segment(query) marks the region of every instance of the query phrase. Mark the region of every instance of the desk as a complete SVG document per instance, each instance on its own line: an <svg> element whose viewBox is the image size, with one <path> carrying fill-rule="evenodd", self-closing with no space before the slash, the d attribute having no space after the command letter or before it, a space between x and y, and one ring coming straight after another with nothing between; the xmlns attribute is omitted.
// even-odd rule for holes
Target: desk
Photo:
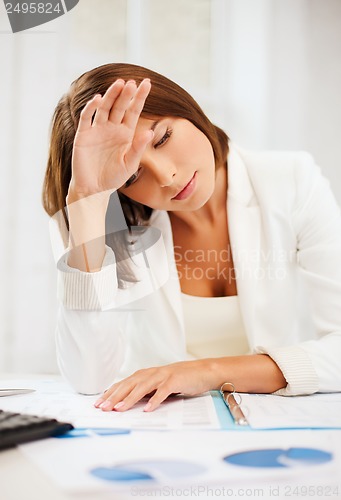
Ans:
<svg viewBox="0 0 341 500"><path fill-rule="evenodd" d="M77 499L86 500L122 500L136 498L156 498L161 500L161 496L152 495L147 496L146 492L139 495L131 493L125 495L121 493L117 494L113 492L107 493L72 495L59 490L55 483L41 472L41 470L26 458L18 448L0 452L0 500L73 500ZM231 497L231 491L234 498L242 497L259 498L269 500L275 498L297 500L307 495L300 496L285 488L282 483L280 490L276 490L276 482L272 479L271 484L268 482L253 484L249 482L234 483L232 488L228 483L217 486L219 494L213 496L209 494L192 495L187 491L182 495L178 492L174 495L164 494L163 496L169 498L195 498L206 499ZM54 376L11 374L0 374L0 380L21 379L25 378L48 379L60 380L59 376ZM340 474L335 479L340 486L338 495L327 496L332 500L341 498L341 469ZM308 495L310 500L320 500L325 497L316 491ZM240 439L244 444L248 442L249 432L240 432ZM295 431L285 431L289 439ZM339 438L340 431L327 431L336 433ZM306 476L302 485L307 483ZM268 438L271 443L271 431ZM225 495L223 491L224 486L226 490ZM310 484L314 483L312 478ZM228 430L226 436L228 440ZM252 495L252 490L256 491Z"/></svg>
<svg viewBox="0 0 341 500"><path fill-rule="evenodd" d="M42 475L40 471L24 457L18 449L14 448L0 452L0 473L1 495L1 500L18 500L22 499L31 500L69 500L69 497L59 492L49 479ZM0 373L0 380L7 380L21 378L43 378L43 375L8 374Z"/></svg>
<svg viewBox="0 0 341 500"><path fill-rule="evenodd" d="M66 494L58 489L56 485L33 464L16 448L0 451L0 500L75 500L75 496ZM0 380L22 379L24 378L49 379L60 380L61 376L53 375L3 374L0 374ZM116 500L116 498L123 500L123 496L116 497L113 495L97 495L82 496L82 500Z"/></svg>

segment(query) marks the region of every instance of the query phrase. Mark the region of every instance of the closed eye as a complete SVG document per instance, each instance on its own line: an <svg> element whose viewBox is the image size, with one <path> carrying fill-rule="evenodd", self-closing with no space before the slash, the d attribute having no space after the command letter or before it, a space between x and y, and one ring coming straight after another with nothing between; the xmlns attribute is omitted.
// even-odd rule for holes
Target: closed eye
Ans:
<svg viewBox="0 0 341 500"><path fill-rule="evenodd" d="M161 139L154 145L155 150L156 149L161 146L165 143L166 143L169 138L171 137L173 130L167 127L167 129L165 133Z"/></svg>
<svg viewBox="0 0 341 500"><path fill-rule="evenodd" d="M139 177L141 169L141 167L139 167L137 171L128 179L124 185L124 188L127 188L136 181Z"/></svg>
<svg viewBox="0 0 341 500"><path fill-rule="evenodd" d="M173 131L171 128L167 127L165 134L162 137L154 146L155 150L156 149L164 145L172 135ZM139 169L128 179L124 185L124 188L127 188L131 185L137 181L140 175L141 167L139 167Z"/></svg>

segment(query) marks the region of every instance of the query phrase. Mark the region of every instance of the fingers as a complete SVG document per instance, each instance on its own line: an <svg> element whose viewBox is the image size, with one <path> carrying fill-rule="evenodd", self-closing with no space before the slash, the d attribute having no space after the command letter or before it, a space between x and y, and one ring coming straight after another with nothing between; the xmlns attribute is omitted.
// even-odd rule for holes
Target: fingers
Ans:
<svg viewBox="0 0 341 500"><path fill-rule="evenodd" d="M136 91L134 98L131 101L129 106L124 114L123 123L132 129L135 129L139 118L144 106L147 97L150 91L151 87L151 83L149 79L144 79L140 84Z"/></svg>
<svg viewBox="0 0 341 500"><path fill-rule="evenodd" d="M110 411L114 410L119 411L125 411L131 408L144 397L152 391L148 388L142 388L137 385L128 393L124 396L118 392L114 393L105 400L99 407L104 411ZM155 410L172 392L164 386L160 386L153 395L145 406L143 410L147 412Z"/></svg>
<svg viewBox="0 0 341 500"><path fill-rule="evenodd" d="M122 123L134 131L146 100L151 88L151 84L149 79L143 80L137 88L135 81L131 80L126 83L122 79L118 79L109 87L103 97L98 94L91 99L82 110L78 130L85 131L93 125L103 125L109 120L111 123L118 124ZM93 124L92 120L95 113Z"/></svg>
<svg viewBox="0 0 341 500"><path fill-rule="evenodd" d="M146 412L150 412L154 410L171 394L172 394L172 391L166 388L161 386L149 400L147 404L145 405L144 410Z"/></svg>
<svg viewBox="0 0 341 500"><path fill-rule="evenodd" d="M113 405L113 409L117 411L125 411L130 409L145 396L150 390L147 388L144 389L139 386L135 386L135 388L124 397L119 397L119 401L116 403L117 394L115 400L115 404Z"/></svg>
<svg viewBox="0 0 341 500"><path fill-rule="evenodd" d="M133 140L132 144L129 150L125 156L125 161L126 165L139 165L141 157L148 143L154 138L154 133L151 129L147 131L142 133L135 136Z"/></svg>
<svg viewBox="0 0 341 500"><path fill-rule="evenodd" d="M97 109L102 98L101 95L97 94L90 100L87 103L81 112L78 127L78 131L81 132L85 131L91 128L92 124L92 118Z"/></svg>
<svg viewBox="0 0 341 500"><path fill-rule="evenodd" d="M108 88L102 99L100 106L97 111L94 121L94 125L99 125L107 122L109 117L110 112L113 106L117 99L125 90L127 94L125 82L121 79L118 79Z"/></svg>
<svg viewBox="0 0 341 500"><path fill-rule="evenodd" d="M103 403L98 406L104 410L111 410L124 411L129 409L144 397L148 395L149 399L144 408L145 413L155 410L169 395L181 393L191 395L196 395L215 388L217 384L214 375L212 380L205 381L211 371L210 365L207 365L207 360L194 360L174 363L168 365L139 370L129 377L114 385L95 403L95 407L101 402ZM152 391L156 392L151 396Z"/></svg>
<svg viewBox="0 0 341 500"><path fill-rule="evenodd" d="M126 83L122 91L112 106L108 117L109 121L116 124L120 124L121 123L130 104L137 91L136 82L132 80Z"/></svg>
<svg viewBox="0 0 341 500"><path fill-rule="evenodd" d="M130 383L127 378L127 381L120 384L106 397L105 401L98 406L101 409L105 411L120 410L124 411L130 408L134 405L146 395L150 392L149 387L145 384L141 383L137 384ZM97 406L97 401L94 405Z"/></svg>
<svg viewBox="0 0 341 500"><path fill-rule="evenodd" d="M128 410L133 407L133 406L151 391L148 389L142 389L137 386L125 397L121 399L118 403L116 403L111 407L112 403L107 405L108 410L113 409L117 411L124 411ZM143 411L147 412L155 410L171 393L172 391L168 390L165 386L160 386L155 392L154 396L149 400L143 409Z"/></svg>
<svg viewBox="0 0 341 500"><path fill-rule="evenodd" d="M163 376L160 370L147 369L139 371L122 381L111 386L95 403L95 407L99 408L104 411L125 411L130 409L139 401L146 396L151 396L143 411L152 411L173 392L171 386L172 384L167 383L167 377Z"/></svg>

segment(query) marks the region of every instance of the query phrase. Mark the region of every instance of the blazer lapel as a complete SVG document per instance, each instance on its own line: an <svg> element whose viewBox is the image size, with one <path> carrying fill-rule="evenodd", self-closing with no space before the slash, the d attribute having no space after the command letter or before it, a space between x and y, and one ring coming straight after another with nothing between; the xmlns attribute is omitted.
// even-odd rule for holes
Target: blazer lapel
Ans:
<svg viewBox="0 0 341 500"><path fill-rule="evenodd" d="M228 158L228 178L227 211L231 250L235 269L237 290L240 301L240 308L249 342L252 348L252 333L255 327L255 302L257 294L257 278L259 274L259 268L261 228L261 219L260 210L244 163L236 148L232 146Z"/></svg>

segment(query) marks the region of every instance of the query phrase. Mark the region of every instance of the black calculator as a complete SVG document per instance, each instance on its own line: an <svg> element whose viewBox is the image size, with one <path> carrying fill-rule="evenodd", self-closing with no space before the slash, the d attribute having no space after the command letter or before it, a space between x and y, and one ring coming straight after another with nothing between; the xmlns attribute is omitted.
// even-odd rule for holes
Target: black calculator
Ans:
<svg viewBox="0 0 341 500"><path fill-rule="evenodd" d="M51 418L12 412L0 410L0 450L12 447L19 444L44 438L63 434L74 428L72 424L58 421L58 420Z"/></svg>

